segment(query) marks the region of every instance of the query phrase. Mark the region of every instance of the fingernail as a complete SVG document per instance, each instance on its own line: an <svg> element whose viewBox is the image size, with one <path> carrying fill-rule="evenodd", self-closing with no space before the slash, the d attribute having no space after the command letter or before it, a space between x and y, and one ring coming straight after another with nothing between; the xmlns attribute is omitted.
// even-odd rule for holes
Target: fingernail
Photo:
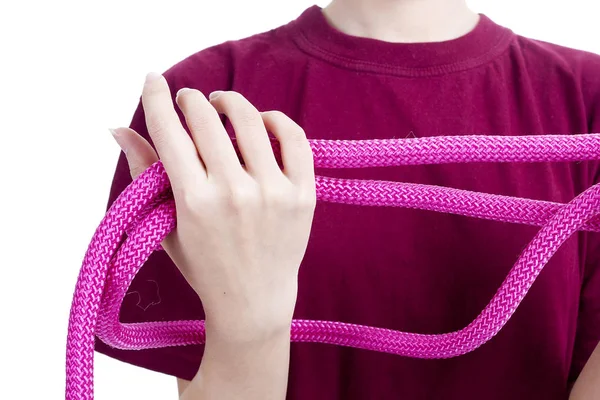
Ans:
<svg viewBox="0 0 600 400"><path fill-rule="evenodd" d="M177 97L187 91L192 91L192 89L185 87L180 89L179 89L177 93L176 92L176 97Z"/></svg>
<svg viewBox="0 0 600 400"><path fill-rule="evenodd" d="M146 76L146 83L149 83L158 79L161 77L161 74L154 72L149 72Z"/></svg>
<svg viewBox="0 0 600 400"><path fill-rule="evenodd" d="M125 154L127 154L127 150L122 142L122 139L120 133L115 129L109 128L109 130L119 146Z"/></svg>
<svg viewBox="0 0 600 400"><path fill-rule="evenodd" d="M209 96L209 100L213 100L217 98L223 93L225 92L221 91L213 91Z"/></svg>

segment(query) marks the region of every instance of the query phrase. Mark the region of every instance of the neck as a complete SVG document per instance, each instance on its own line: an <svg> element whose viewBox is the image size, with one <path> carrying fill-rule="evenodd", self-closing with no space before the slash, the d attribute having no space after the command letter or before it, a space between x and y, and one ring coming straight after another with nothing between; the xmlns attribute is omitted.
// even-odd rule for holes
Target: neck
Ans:
<svg viewBox="0 0 600 400"><path fill-rule="evenodd" d="M476 26L479 20L479 16L467 7L465 0L333 0L322 12L330 24L340 31L349 35L399 43L439 42L455 39L468 33Z"/></svg>

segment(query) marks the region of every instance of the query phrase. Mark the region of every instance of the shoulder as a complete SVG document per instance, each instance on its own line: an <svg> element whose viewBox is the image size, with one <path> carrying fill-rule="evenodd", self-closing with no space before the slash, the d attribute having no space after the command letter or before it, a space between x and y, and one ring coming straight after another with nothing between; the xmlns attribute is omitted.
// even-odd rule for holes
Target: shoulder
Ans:
<svg viewBox="0 0 600 400"><path fill-rule="evenodd" d="M600 110L600 55L587 51L581 50L516 35L516 45L526 64L531 68L529 73L544 76L552 75L564 78L564 82L574 82L580 90L587 105L594 105L596 110Z"/></svg>
<svg viewBox="0 0 600 400"><path fill-rule="evenodd" d="M285 25L274 29L253 35L242 39L227 41L220 44L203 49L185 58L174 65L163 74L174 91L182 87L190 87L198 89L206 94L215 90L230 90L234 85L235 77L242 71L246 73L264 68L284 59L292 53L298 52L294 43L289 37Z"/></svg>

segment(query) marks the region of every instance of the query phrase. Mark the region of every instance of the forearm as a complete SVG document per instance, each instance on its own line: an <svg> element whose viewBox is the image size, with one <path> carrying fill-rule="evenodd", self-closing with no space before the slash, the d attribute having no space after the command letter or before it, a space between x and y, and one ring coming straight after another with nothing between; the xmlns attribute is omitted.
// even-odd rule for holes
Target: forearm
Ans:
<svg viewBox="0 0 600 400"><path fill-rule="evenodd" d="M227 400L232 399L255 400L284 400L286 395L289 364L290 342L290 332L289 328L260 339L246 340L239 340L221 339L219 335L210 336L207 332L207 340L201 366L198 372L180 398L180 400Z"/></svg>
<svg viewBox="0 0 600 400"><path fill-rule="evenodd" d="M586 364L575 384L570 395L569 400L581 400L600 399L600 344L599 344Z"/></svg>

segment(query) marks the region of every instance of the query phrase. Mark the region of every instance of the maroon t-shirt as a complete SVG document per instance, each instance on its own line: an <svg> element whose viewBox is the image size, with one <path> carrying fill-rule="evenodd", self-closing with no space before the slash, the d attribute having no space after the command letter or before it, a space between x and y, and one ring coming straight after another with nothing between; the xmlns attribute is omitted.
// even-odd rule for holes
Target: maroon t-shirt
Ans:
<svg viewBox="0 0 600 400"><path fill-rule="evenodd" d="M404 138L480 134L500 135L577 134L600 131L600 56L521 37L483 16L474 31L460 38L442 43L398 44L349 36L334 29L315 5L291 23L271 31L206 49L187 58L164 73L174 93L183 86L199 89L206 94L216 89L241 91L259 110L282 110L302 126L310 138L335 139ZM538 228L425 211L319 203L317 207L309 245L300 271L296 318L340 321L418 333L444 333L465 327L484 308ZM569 388L600 339L599 234L579 233L572 236L549 262L510 321L491 341L470 354L447 360L424 360L322 344L293 343L292 348L288 399L434 399L566 399ZM317 169L317 174L339 177L413 182L566 203L598 180L597 162L576 163L500 164L461 164L334 170ZM123 303L121 319L126 322L204 318L200 301L164 252L154 253L138 275ZM201 363L202 346L175 347L140 351L118 351L98 342L97 351L135 365L190 380ZM125 158L120 155L110 196L110 204L131 181ZM142 107L137 108L130 127L147 136Z"/></svg>

